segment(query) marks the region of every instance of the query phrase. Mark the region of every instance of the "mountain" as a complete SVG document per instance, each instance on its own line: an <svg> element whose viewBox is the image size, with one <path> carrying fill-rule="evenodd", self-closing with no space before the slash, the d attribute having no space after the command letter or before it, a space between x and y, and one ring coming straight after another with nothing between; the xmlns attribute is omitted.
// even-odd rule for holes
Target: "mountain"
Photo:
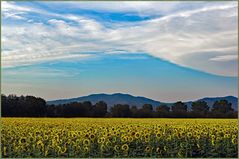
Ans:
<svg viewBox="0 0 239 159"><path fill-rule="evenodd" d="M127 104L132 105L141 106L146 103L151 105L156 106L160 105L160 102L148 98L142 97L136 97L128 94L116 93L114 94L94 94L86 96L76 98L66 99L55 100L53 101L48 101L47 104L56 104L54 105L60 104L64 104L74 102L76 102L91 101L93 105L94 104L99 101L103 101L107 103L107 105L111 107L112 106L116 104Z"/></svg>
<svg viewBox="0 0 239 159"><path fill-rule="evenodd" d="M232 107L234 110L238 110L238 98L233 96L226 96L224 97L214 97L210 98L208 97L197 100L199 101L203 101L208 102L206 103L210 106L208 107L212 107L215 101L222 100L226 100L230 102L231 104L232 102ZM190 103L189 101L188 103Z"/></svg>
<svg viewBox="0 0 239 159"><path fill-rule="evenodd" d="M131 106L134 105L140 107L144 104L150 104L154 106L158 106L161 104L166 104L169 106L170 106L175 102L169 103L161 102L147 98L143 97L133 96L128 94L117 93L113 94L91 94L91 95L74 98L66 99L55 100L51 101L47 101L47 104L53 104L57 105L60 104L64 104L74 102L78 102L91 101L93 105L99 101L103 101L106 102L109 107L111 107L116 104L127 104ZM225 97L208 97L196 100L194 101L206 101L211 108L213 104L213 103L218 100L224 100L222 99L228 100L231 104L232 102L232 106L236 111L238 108L238 104L237 106L238 100L239 99L233 96L227 96ZM188 106L189 110L191 109L191 105L193 101L185 102Z"/></svg>

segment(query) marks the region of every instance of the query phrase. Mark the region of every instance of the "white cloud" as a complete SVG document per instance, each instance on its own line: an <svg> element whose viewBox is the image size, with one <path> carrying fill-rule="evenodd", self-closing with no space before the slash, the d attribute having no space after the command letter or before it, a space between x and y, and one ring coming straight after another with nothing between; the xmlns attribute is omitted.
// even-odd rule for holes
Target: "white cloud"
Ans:
<svg viewBox="0 0 239 159"><path fill-rule="evenodd" d="M2 18L4 19L8 19L8 18L12 19L21 20L26 20L26 17L25 19L24 14L28 13L29 12L39 12L38 10L30 7L25 7L16 5L14 4L16 3L12 2L1 1L1 8Z"/></svg>
<svg viewBox="0 0 239 159"><path fill-rule="evenodd" d="M237 76L237 63L230 65L220 64L237 58L237 15L237 3L232 3L220 2L204 3L200 2L198 8L194 5L187 8L183 8L181 12L176 6L182 6L188 3L168 2L167 9L162 9L162 2L102 2L77 2L73 3L62 3L74 7L78 7L91 10L93 6L97 6L96 10L108 11L127 12L131 10L136 12L142 16L156 14L154 15L166 14L163 16L159 16L151 20L132 22L111 23L111 27L109 28L103 25L101 21L75 14L60 14L47 11L40 15L46 17L47 21L36 23L32 18L30 22L28 19L25 23L7 26L3 25L2 30L2 37L3 41L2 46L3 50L2 55L3 67L8 67L21 65L32 64L49 60L90 58L92 54L81 54L89 52L101 52L106 54L133 53L147 53L151 55L171 62L179 65L188 67L210 73L219 75L232 76ZM21 6L18 11L30 12L35 11L40 14L38 9L27 9ZM9 13L14 13L13 8L5 6L4 14ZM197 59L203 57L203 62ZM56 4L45 2L48 4Z"/></svg>
<svg viewBox="0 0 239 159"><path fill-rule="evenodd" d="M229 61L233 61L232 60L236 61L238 58L238 56L236 55L220 55L222 56L217 56L209 59L209 60L214 61L218 61L221 62L219 61L224 62L227 61L225 62Z"/></svg>
<svg viewBox="0 0 239 159"><path fill-rule="evenodd" d="M3 12L14 11L12 10L17 11L23 11L28 12L32 10L32 9L28 7L24 7L16 5L14 4L16 3L12 2L2 1L1 4L1 9Z"/></svg>

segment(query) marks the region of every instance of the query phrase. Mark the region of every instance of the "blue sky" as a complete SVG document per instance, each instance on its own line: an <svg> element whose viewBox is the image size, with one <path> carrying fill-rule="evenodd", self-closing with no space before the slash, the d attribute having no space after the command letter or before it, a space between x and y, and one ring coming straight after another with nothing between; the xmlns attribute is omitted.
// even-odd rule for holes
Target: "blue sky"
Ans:
<svg viewBox="0 0 239 159"><path fill-rule="evenodd" d="M186 101L206 97L233 95L237 96L237 71L238 66L237 59L237 2L104 2L2 2L2 93L8 94L13 93L18 95L29 94L42 97L48 100L52 99L76 97L96 93L127 93L138 96L143 96L162 101L169 102L180 100Z"/></svg>

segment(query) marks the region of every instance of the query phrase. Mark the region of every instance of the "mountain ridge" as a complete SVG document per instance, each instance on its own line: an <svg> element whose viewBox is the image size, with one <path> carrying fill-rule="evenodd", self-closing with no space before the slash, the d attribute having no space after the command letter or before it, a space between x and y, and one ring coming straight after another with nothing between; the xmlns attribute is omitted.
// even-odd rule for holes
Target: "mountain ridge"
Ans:
<svg viewBox="0 0 239 159"><path fill-rule="evenodd" d="M104 93L99 93L97 94L91 94L86 96L76 97L74 98L62 99L47 101L47 104L53 104L57 105L60 104L64 104L74 102L80 102L89 101L93 104L97 103L98 101L102 101L106 102L109 107L111 107L116 104L127 104L131 106L136 105L134 106L140 107L144 104L150 104L155 107L155 106L159 106L161 104L165 104L169 106L176 102L163 102L144 97L140 96L134 96L129 94L119 93L108 94ZM206 97L194 100L183 102L188 105L190 111L192 102L197 101L204 101L208 103L209 107L212 107L213 103L218 100L222 100L225 99L232 103L232 107L236 110L238 110L238 98L230 95L222 97Z"/></svg>

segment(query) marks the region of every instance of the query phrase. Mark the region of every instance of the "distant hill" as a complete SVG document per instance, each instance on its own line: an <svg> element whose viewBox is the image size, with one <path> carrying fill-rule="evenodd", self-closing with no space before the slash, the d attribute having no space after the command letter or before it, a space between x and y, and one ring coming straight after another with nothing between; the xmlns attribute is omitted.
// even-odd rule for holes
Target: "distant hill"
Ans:
<svg viewBox="0 0 239 159"><path fill-rule="evenodd" d="M133 96L128 94L116 93L114 94L91 94L91 95L74 98L66 99L52 100L54 101L47 101L47 104L53 104L57 105L60 104L64 104L74 102L80 102L89 101L93 104L97 103L98 101L102 101L106 102L109 107L111 107L116 104L127 104L131 106L136 105L134 106L140 107L144 104L150 104L154 106L158 106L161 104L166 104L169 106L171 106L173 102L171 103L167 103L158 101L143 97ZM207 102L210 107L212 107L213 103L218 100L222 100L225 99L232 103L232 107L236 110L238 109L238 98L233 96L228 96L224 97L207 97L200 99L194 101L203 101ZM190 102L185 102L188 106L189 110L191 109L191 105L193 101L188 101Z"/></svg>
<svg viewBox="0 0 239 159"><path fill-rule="evenodd" d="M103 101L107 103L107 105L111 107L112 106L116 104L126 104L138 106L141 106L146 103L151 105L156 106L160 105L160 102L148 98L142 97L136 97L128 94L117 93L113 94L94 94L86 96L75 98L67 99L63 99L51 101L48 101L47 104L56 104L54 105L60 104L64 104L74 102L76 102L91 101L93 105L99 101Z"/></svg>
<svg viewBox="0 0 239 159"><path fill-rule="evenodd" d="M234 110L238 110L238 98L233 96L226 96L224 97L210 97L212 98L207 97L197 100L198 101L203 101L208 102L206 103L210 106L208 107L212 107L212 105L213 105L215 101L222 100L226 100L230 102L231 104L232 102L232 106ZM187 102L188 106L191 107L191 103L193 102Z"/></svg>

